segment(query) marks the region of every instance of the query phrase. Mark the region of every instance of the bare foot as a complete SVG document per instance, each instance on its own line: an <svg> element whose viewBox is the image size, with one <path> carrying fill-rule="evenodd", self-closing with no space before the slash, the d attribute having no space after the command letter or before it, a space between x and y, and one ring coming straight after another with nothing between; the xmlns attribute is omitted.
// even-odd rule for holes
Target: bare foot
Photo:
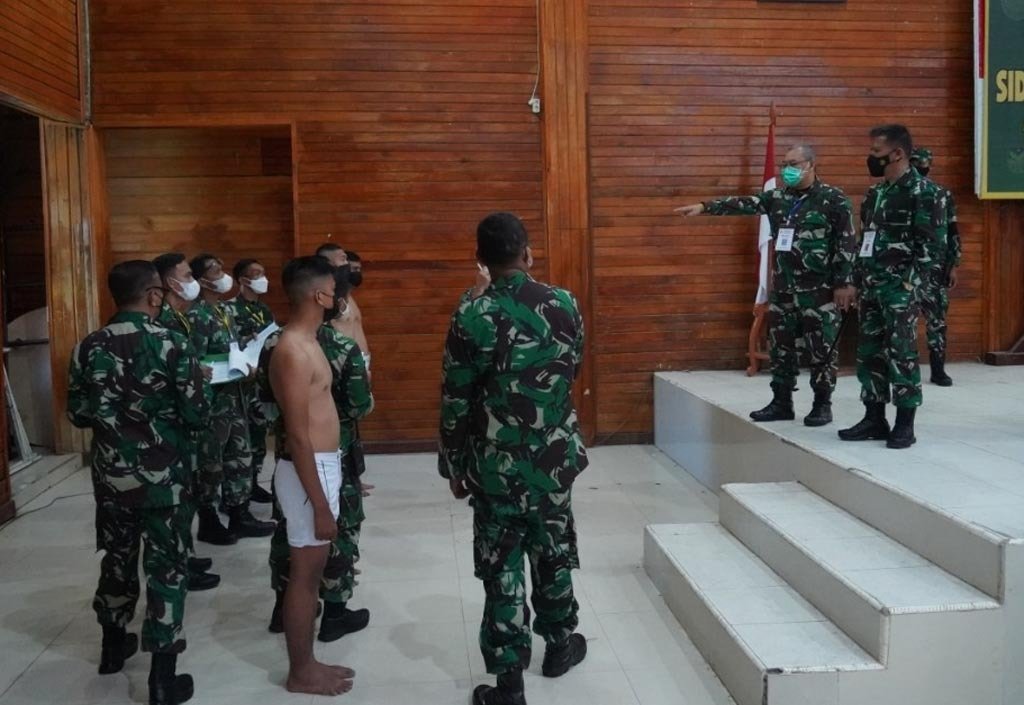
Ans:
<svg viewBox="0 0 1024 705"><path fill-rule="evenodd" d="M286 688L289 692L331 696L336 696L349 692L353 686L352 680L344 677L340 672L329 666L314 661L303 668L290 670L286 684Z"/></svg>
<svg viewBox="0 0 1024 705"><path fill-rule="evenodd" d="M355 677L356 673L353 669L339 665L326 664L326 667L338 674L345 679L351 679Z"/></svg>
<svg viewBox="0 0 1024 705"><path fill-rule="evenodd" d="M362 571L361 570L357 568L353 568L353 574L356 575L361 575Z"/></svg>

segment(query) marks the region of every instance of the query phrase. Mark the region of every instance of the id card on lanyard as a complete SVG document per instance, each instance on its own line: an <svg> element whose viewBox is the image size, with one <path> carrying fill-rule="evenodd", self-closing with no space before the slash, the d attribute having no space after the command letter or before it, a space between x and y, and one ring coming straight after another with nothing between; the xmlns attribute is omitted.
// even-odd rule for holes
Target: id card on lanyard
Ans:
<svg viewBox="0 0 1024 705"><path fill-rule="evenodd" d="M890 187L888 184L879 188L877 197L873 208L870 226L864 230L859 254L860 258L873 258L874 246L877 235L877 226L879 207Z"/></svg>
<svg viewBox="0 0 1024 705"><path fill-rule="evenodd" d="M793 218L797 215L807 197L805 194L793 204L785 220L786 227L780 228L776 237L775 252L791 252L796 233L796 229L792 225Z"/></svg>

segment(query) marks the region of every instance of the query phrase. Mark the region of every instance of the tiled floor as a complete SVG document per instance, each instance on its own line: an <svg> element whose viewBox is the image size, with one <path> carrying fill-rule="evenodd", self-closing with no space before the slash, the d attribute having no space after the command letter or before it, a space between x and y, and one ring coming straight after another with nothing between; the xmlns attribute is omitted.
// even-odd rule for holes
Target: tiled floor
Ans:
<svg viewBox="0 0 1024 705"><path fill-rule="evenodd" d="M489 682L475 641L483 600L481 585L472 577L471 516L468 506L450 499L445 482L436 476L434 457L426 455L371 456L368 472L378 491L368 502L362 545L362 577L353 606L369 606L373 615L369 629L330 645L316 645L321 657L356 668L356 688L338 702L380 705L464 705L475 683ZM727 705L731 700L657 594L641 567L642 529L648 523L715 521L718 500L652 447L624 446L593 450L592 465L577 482L574 498L584 569L576 574L583 632L589 639L589 658L577 669L557 681L539 677L542 643L538 642L526 693L532 705ZM148 659L136 655L120 675L101 677L96 674L100 635L89 603L98 568L92 533L92 505L87 474L81 471L22 509L28 512L61 497L83 493L20 519L0 533L0 705L82 705L145 702ZM272 600L269 590L265 540L248 540L236 547L216 548L199 544L201 554L213 556L225 582L217 590L190 595L185 619L189 646L180 663L197 678L196 705L261 705L318 702L325 699L289 695L281 688L286 666L283 639L265 632Z"/></svg>

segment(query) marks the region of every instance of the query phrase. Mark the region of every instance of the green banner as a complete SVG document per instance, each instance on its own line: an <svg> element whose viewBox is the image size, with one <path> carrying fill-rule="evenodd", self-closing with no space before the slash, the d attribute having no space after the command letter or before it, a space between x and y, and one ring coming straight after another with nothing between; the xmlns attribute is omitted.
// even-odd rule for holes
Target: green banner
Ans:
<svg viewBox="0 0 1024 705"><path fill-rule="evenodd" d="M981 198L1009 198L1024 199L1024 0L985 0L986 18L982 49L984 53L985 98L981 124L983 142L981 192Z"/></svg>

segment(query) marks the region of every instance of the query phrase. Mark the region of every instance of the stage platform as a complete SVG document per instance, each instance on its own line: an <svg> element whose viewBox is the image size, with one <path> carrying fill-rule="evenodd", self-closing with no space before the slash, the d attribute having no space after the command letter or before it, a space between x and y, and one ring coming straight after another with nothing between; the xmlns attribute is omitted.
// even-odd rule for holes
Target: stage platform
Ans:
<svg viewBox="0 0 1024 705"><path fill-rule="evenodd" d="M918 413L916 446L904 451L888 450L882 442L844 443L835 432L862 418L856 378L842 377L834 400L835 424L814 430L801 424L812 403L805 375L796 394L797 421L754 425L747 414L771 399L767 376L749 378L740 372L663 373L655 376L656 445L688 472L721 495L719 523L649 526L645 538L645 565L668 603L740 705L912 705L1018 705L1024 701L1024 368L951 365L954 388L925 385L925 404Z"/></svg>

